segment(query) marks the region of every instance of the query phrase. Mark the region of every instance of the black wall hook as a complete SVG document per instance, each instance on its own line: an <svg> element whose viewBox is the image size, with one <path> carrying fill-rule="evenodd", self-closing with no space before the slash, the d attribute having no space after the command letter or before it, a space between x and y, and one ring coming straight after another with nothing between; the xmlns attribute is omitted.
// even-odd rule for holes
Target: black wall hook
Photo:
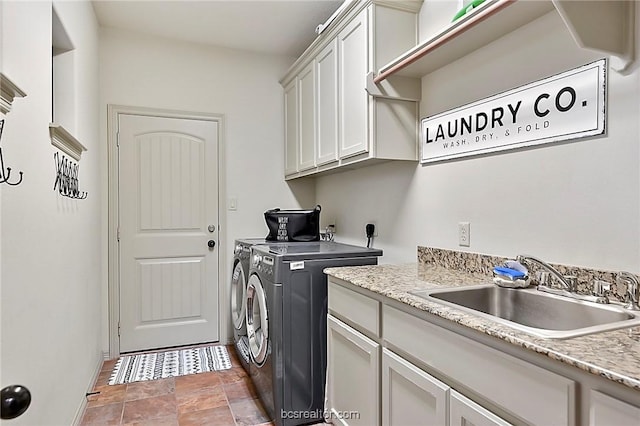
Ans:
<svg viewBox="0 0 640 426"><path fill-rule="evenodd" d="M56 165L56 179L54 183L54 191L57 189L60 194L67 197L75 199L84 199L88 197L88 192L78 190L78 180L79 164L72 161L57 152L53 154Z"/></svg>
<svg viewBox="0 0 640 426"><path fill-rule="evenodd" d="M8 182L11 174L11 167L7 167L5 170L4 160L2 154L2 150L0 147L0 183L5 183L11 186L15 186L20 184L23 179L23 173L21 170L19 173L19 177L18 181L14 182ZM2 133L4 125L4 119L0 121L0 140L1 142Z"/></svg>

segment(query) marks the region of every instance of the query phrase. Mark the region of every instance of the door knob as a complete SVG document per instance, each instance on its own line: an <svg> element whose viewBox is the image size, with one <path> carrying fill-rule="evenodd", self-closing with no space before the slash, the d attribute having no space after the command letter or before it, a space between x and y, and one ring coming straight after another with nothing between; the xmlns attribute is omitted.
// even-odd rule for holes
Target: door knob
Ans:
<svg viewBox="0 0 640 426"><path fill-rule="evenodd" d="M208 243L207 242L209 248L214 248L216 243L215 242L214 240L209 240Z"/></svg>
<svg viewBox="0 0 640 426"><path fill-rule="evenodd" d="M1 419L13 419L23 414L28 408L31 402L31 396L30 392L26 387L19 385L13 385L5 387L1 391Z"/></svg>

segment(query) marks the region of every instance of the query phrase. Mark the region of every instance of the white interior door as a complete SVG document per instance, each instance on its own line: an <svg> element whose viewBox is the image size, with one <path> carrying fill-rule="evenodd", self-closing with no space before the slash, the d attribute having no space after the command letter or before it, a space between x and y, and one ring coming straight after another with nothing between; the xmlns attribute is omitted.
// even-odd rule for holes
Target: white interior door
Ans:
<svg viewBox="0 0 640 426"><path fill-rule="evenodd" d="M218 122L201 120L118 114L119 174L120 284L120 352L215 341L219 341L218 298L218 247L209 247L210 241L218 243Z"/></svg>

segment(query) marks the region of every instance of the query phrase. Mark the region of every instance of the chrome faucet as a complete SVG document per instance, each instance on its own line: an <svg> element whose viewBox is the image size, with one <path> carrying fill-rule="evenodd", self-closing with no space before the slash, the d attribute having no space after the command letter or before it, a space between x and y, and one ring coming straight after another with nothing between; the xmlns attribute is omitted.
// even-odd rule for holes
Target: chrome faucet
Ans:
<svg viewBox="0 0 640 426"><path fill-rule="evenodd" d="M593 288L599 292L596 294L579 294L577 291L577 277L568 275L564 276L554 268L542 260L533 256L527 255L517 255L516 260L521 263L534 263L542 267L547 272L541 272L537 290L556 295L567 297L574 299L603 304L608 304L609 300L604 293L608 288L606 282L601 282L598 288ZM560 283L562 288L553 288L548 285L548 276L554 276Z"/></svg>
<svg viewBox="0 0 640 426"><path fill-rule="evenodd" d="M628 272L619 272L616 277L616 283L618 284L622 283L626 284L625 296L628 303L625 308L636 311L640 310L640 283L637 277L632 274Z"/></svg>
<svg viewBox="0 0 640 426"><path fill-rule="evenodd" d="M570 293L575 293L577 290L577 278L574 276L564 276L551 266L542 260L536 257L528 255L518 255L516 258L517 261L521 263L534 263L540 266L548 272L559 281L563 290ZM538 286L539 290L545 291L539 287L548 287L542 284Z"/></svg>

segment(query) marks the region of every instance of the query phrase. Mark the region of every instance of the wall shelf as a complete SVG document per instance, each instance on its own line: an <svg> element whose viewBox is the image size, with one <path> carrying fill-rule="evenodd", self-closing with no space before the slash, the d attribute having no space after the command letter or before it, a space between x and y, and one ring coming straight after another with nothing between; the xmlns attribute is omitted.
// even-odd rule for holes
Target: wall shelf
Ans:
<svg viewBox="0 0 640 426"><path fill-rule="evenodd" d="M585 1L551 0L578 46L582 48L603 53L611 56L611 67L620 73L625 74L635 59L634 53L635 49L635 13L636 1L613 0L607 1Z"/></svg>
<svg viewBox="0 0 640 426"><path fill-rule="evenodd" d="M2 73L0 73L0 112L3 114L7 114L11 109L13 101L16 97L25 97L26 93L22 90L6 76Z"/></svg>
<svg viewBox="0 0 640 426"><path fill-rule="evenodd" d="M474 51L556 9L579 47L612 55L621 63L615 68L622 72L633 61L634 17L634 2L613 0L604 2L592 1L567 1L563 0L543 1L488 0L472 12L449 25L436 35L403 54L388 64L380 68L373 79L373 83L379 84L391 76L399 76L419 78L460 58Z"/></svg>
<svg viewBox="0 0 640 426"><path fill-rule="evenodd" d="M54 123L50 123L49 127L49 131L51 139L51 144L77 161L80 160L82 152L87 150L78 140L59 124Z"/></svg>

